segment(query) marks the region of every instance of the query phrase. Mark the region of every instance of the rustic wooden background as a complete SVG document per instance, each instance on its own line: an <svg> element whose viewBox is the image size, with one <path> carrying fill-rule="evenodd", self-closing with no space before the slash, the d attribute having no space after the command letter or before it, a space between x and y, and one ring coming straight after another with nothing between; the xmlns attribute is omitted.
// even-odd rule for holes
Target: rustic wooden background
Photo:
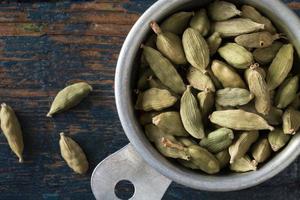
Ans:
<svg viewBox="0 0 300 200"><path fill-rule="evenodd" d="M0 101L8 103L16 110L24 131L25 148L24 155L25 163L19 164L16 158L11 152L3 135L0 135L0 199L10 200L43 199L49 200L64 199L86 200L93 199L90 187L90 176L93 168L103 159L128 143L119 121L114 101L114 73L119 51L126 36L133 24L148 7L156 1L153 0L101 0L95 1L1 1L0 6ZM271 180L254 188L236 192L222 193L217 193L198 191L173 183L166 193L164 199L269 199L300 199L300 158L283 172ZM57 91L66 85L80 80L85 80L92 84L95 90L86 100L77 107L68 112L51 119L45 117L53 97ZM85 176L75 175L66 165L59 153L58 140L60 131L64 131L80 143L87 154L91 167L90 173ZM285 3L300 15L300 1L293 1L285 0Z"/></svg>

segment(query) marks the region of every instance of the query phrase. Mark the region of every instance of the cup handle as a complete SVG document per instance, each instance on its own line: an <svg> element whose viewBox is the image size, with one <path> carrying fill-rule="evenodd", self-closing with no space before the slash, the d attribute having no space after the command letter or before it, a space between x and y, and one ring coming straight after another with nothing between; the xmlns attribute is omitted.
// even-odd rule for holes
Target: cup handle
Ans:
<svg viewBox="0 0 300 200"><path fill-rule="evenodd" d="M106 158L96 166L92 175L91 180L91 185L92 191L94 195L97 200L114 200L118 199L114 191L117 183L122 180L127 180L131 182L134 186L135 190L133 196L129 199L134 200L158 200L162 198L165 192L169 186L171 182L171 180L165 177L149 166L140 156L133 147L130 143L115 153Z"/></svg>

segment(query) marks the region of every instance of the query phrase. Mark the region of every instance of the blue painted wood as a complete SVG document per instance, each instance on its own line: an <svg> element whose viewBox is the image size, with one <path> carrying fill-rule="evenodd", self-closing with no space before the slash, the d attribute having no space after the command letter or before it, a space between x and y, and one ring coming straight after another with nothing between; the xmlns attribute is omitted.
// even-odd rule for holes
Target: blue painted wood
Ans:
<svg viewBox="0 0 300 200"><path fill-rule="evenodd" d="M7 102L15 109L22 125L24 133L25 148L24 155L25 163L19 165L16 158L11 152L4 137L0 134L0 199L43 199L47 200L66 199L80 200L93 198L90 188L90 174L93 168L103 159L128 143L118 119L114 101L113 84L114 72L118 54L126 35L139 16L155 1L151 0L113 0L87 1L39 1L35 3L28 1L22 3L4 2L0 3L0 102ZM286 170L271 180L257 187L237 192L217 193L198 191L173 183L163 199L272 199L300 199L300 178L299 171L300 161L299 159ZM51 102L57 91L66 85L80 80L85 80L94 86L94 92L77 107L52 119L45 117ZM91 167L90 173L85 176L76 175L69 169L61 158L58 145L59 134L62 130L71 135L83 148L88 156ZM284 0L300 15L300 1L294 1Z"/></svg>

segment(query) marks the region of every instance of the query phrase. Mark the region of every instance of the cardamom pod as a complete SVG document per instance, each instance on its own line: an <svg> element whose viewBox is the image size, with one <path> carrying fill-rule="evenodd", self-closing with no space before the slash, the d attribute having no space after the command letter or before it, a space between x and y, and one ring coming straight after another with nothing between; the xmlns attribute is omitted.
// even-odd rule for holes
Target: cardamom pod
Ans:
<svg viewBox="0 0 300 200"><path fill-rule="evenodd" d="M229 164L230 160L230 156L228 150L229 149L226 149L216 154L215 155L215 156L219 162L220 163L220 167L221 169L225 167Z"/></svg>
<svg viewBox="0 0 300 200"><path fill-rule="evenodd" d="M230 159L230 163L234 163L237 160L243 157L250 148L251 145L257 140L259 136L258 131L252 131L250 132L244 132L238 136L237 140L229 147L229 153L231 158Z"/></svg>
<svg viewBox="0 0 300 200"><path fill-rule="evenodd" d="M149 76L151 77L148 77L148 84L150 88L156 88L161 89L170 90L168 87L163 84L160 80L153 76Z"/></svg>
<svg viewBox="0 0 300 200"><path fill-rule="evenodd" d="M288 108L284 113L283 116L283 130L285 134L289 134L294 135L299 130L300 124L300 112L292 108Z"/></svg>
<svg viewBox="0 0 300 200"><path fill-rule="evenodd" d="M223 1L214 1L213 3L209 4L208 8L209 14L212 20L217 21L222 21L227 20L231 18L236 16L240 16L242 12L240 10L239 11L235 5L229 2Z"/></svg>
<svg viewBox="0 0 300 200"><path fill-rule="evenodd" d="M189 147L188 148L189 152L191 156L191 160L194 164L198 166L198 170L199 169L209 174L214 174L219 172L220 170L220 165L218 161L215 157L215 156L205 149L197 145L193 145Z"/></svg>
<svg viewBox="0 0 300 200"><path fill-rule="evenodd" d="M176 103L177 99L176 97L172 96L172 94L167 90L155 88L152 88L140 93L139 94L136 103L135 108L139 110L149 111L154 110L159 111L172 106Z"/></svg>
<svg viewBox="0 0 300 200"><path fill-rule="evenodd" d="M266 116L269 112L271 107L271 100L270 93L267 86L264 75L261 71L257 64L255 64L250 67L250 69L246 70L245 75L247 77L245 77L248 83L250 91L254 94L255 98L255 107L257 111L258 112Z"/></svg>
<svg viewBox="0 0 300 200"><path fill-rule="evenodd" d="M262 32L253 33L240 35L236 37L235 37L234 41L238 44L247 48L262 48L269 47L274 41L279 39L281 38L280 34L276 34L272 35L270 32L266 31L262 31Z"/></svg>
<svg viewBox="0 0 300 200"><path fill-rule="evenodd" d="M47 115L47 117L52 117L52 115L69 109L75 106L81 102L93 89L90 85L84 82L79 82L68 86L59 92L55 98Z"/></svg>
<svg viewBox="0 0 300 200"><path fill-rule="evenodd" d="M211 79L216 89L221 89L223 88L222 84L214 74L211 69L212 68L209 68L205 71L207 71L207 73Z"/></svg>
<svg viewBox="0 0 300 200"><path fill-rule="evenodd" d="M60 147L61 155L63 158L67 163L70 168L74 170L74 172L78 173L79 174L84 174L88 171L89 165L89 164L85 155L82 149L74 140L69 137L65 136L64 133L60 133L60 138L59 143Z"/></svg>
<svg viewBox="0 0 300 200"><path fill-rule="evenodd" d="M139 74L139 78L137 84L137 89L140 90L144 90L149 88L149 84L148 80L150 76L151 77L153 75L153 71L149 68L147 68Z"/></svg>
<svg viewBox="0 0 300 200"><path fill-rule="evenodd" d="M194 14L194 12L179 12L172 15L162 22L161 27L162 30L164 31L171 32L178 35L181 35L188 26L190 19Z"/></svg>
<svg viewBox="0 0 300 200"><path fill-rule="evenodd" d="M162 31L158 24L156 22L152 21L150 24L151 27L157 36L156 45L158 50L167 58L175 64L179 65L182 64L186 64L187 62L184 52L181 39L175 34L171 32L166 32Z"/></svg>
<svg viewBox="0 0 300 200"><path fill-rule="evenodd" d="M179 112L171 111L169 112L164 112L154 117L153 118L152 123L158 127L160 129L166 134L176 136L187 136L189 135L184 128L181 120Z"/></svg>
<svg viewBox="0 0 300 200"><path fill-rule="evenodd" d="M1 127L3 133L6 138L11 149L19 159L19 162L22 163L23 161L23 157L22 155L24 146L23 141L22 131L18 120L16 115L12 108L8 105L2 102L1 107L0 115Z"/></svg>
<svg viewBox="0 0 300 200"><path fill-rule="evenodd" d="M289 106L297 110L298 109L300 108L300 92L296 94L296 96L292 102Z"/></svg>
<svg viewBox="0 0 300 200"><path fill-rule="evenodd" d="M235 88L246 88L246 85L238 73L231 67L225 63L221 61L217 60L213 60L211 68L213 73L222 84L224 88L228 87Z"/></svg>
<svg viewBox="0 0 300 200"><path fill-rule="evenodd" d="M149 47L142 45L143 51L144 54L146 59L157 78L165 85L169 88L176 93L180 94L184 92L185 88L185 84L184 84L182 79L170 61L166 58L158 51L150 47Z"/></svg>
<svg viewBox="0 0 300 200"><path fill-rule="evenodd" d="M275 129L267 123L265 119L256 114L248 112L241 110L224 110L222 111L216 111L211 114L209 118L211 122L220 126L236 130L250 130L248 131L255 130L262 130L266 129L273 130Z"/></svg>
<svg viewBox="0 0 300 200"><path fill-rule="evenodd" d="M160 129L156 126L152 124L149 124L145 126L145 134L149 140L149 141L154 142L161 139L163 137L167 135Z"/></svg>
<svg viewBox="0 0 300 200"><path fill-rule="evenodd" d="M242 88L226 88L224 89L218 90L216 93L216 102L218 105L225 106L233 106L244 105L250 102L254 97L254 95L247 90Z"/></svg>
<svg viewBox="0 0 300 200"><path fill-rule="evenodd" d="M243 157L238 159L234 162L230 164L230 169L233 171L237 172L241 172L256 171L257 169L257 165L258 165L257 161L253 160L251 161L250 157L247 155L246 155Z"/></svg>
<svg viewBox="0 0 300 200"><path fill-rule="evenodd" d="M215 22L212 26L213 31L215 32L219 32L224 39L224 37L228 37L237 36L243 34L254 32L261 30L263 30L265 25L260 23L257 23L249 19L239 18L233 18L235 19L231 19L224 21Z"/></svg>
<svg viewBox="0 0 300 200"><path fill-rule="evenodd" d="M186 90L181 98L180 109L180 114L183 124L184 127L189 134L194 137L198 139L202 139L205 135L204 128L202 120L201 112L198 106L198 103L196 99L191 92L191 86L188 86Z"/></svg>
<svg viewBox="0 0 300 200"><path fill-rule="evenodd" d="M213 153L217 153L222 151L226 149L232 144L232 140L234 139L234 135L232 130L227 128L221 128L209 133L207 137L202 139L199 144L203 147L207 149L209 152Z"/></svg>
<svg viewBox="0 0 300 200"><path fill-rule="evenodd" d="M273 90L279 86L285 79L291 70L293 63L293 59L294 49L292 45L293 44L284 44L280 49L276 55L269 68L268 69L267 75L266 79L269 90Z"/></svg>
<svg viewBox="0 0 300 200"><path fill-rule="evenodd" d="M260 139L254 144L252 151L252 155L255 160L259 163L263 163L264 162L271 156L272 150L270 145L268 141L268 139L264 138Z"/></svg>
<svg viewBox="0 0 300 200"><path fill-rule="evenodd" d="M208 65L210 60L209 49L207 44L205 40L197 30L191 28L187 28L183 34L182 39L183 46L186 57L189 63L194 67L204 72Z"/></svg>
<svg viewBox="0 0 300 200"><path fill-rule="evenodd" d="M199 103L199 105L202 115L202 119L205 120L205 119L207 120L209 113L211 113L212 110L214 106L214 93L212 92L208 89L206 89L206 90L197 94L197 98Z"/></svg>
<svg viewBox="0 0 300 200"><path fill-rule="evenodd" d="M191 27L196 30L198 30L201 34L201 35L205 36L209 33L210 29L210 22L209 20L205 9L200 9L199 11L195 13L195 14L192 18L190 22L190 27Z"/></svg>
<svg viewBox="0 0 300 200"><path fill-rule="evenodd" d="M188 70L187 75L187 79L190 84L191 85L196 89L203 91L203 90L208 89L213 92L215 91L215 87L213 82L210 77L206 74L205 74L193 67L190 67Z"/></svg>
<svg viewBox="0 0 300 200"><path fill-rule="evenodd" d="M153 123L152 122L152 118L161 113L156 111L152 111L150 112L145 112L139 116L139 121L141 125L145 125Z"/></svg>
<svg viewBox="0 0 300 200"><path fill-rule="evenodd" d="M281 109L285 108L290 104L291 104L296 97L297 96L299 77L297 76L293 76L295 77L291 77L285 80L278 90L275 97L275 103L276 107L281 108Z"/></svg>
<svg viewBox="0 0 300 200"><path fill-rule="evenodd" d="M273 44L268 47L264 48L259 48L254 50L253 53L254 58L258 63L263 65L272 62L272 61L281 47L282 47L283 43L282 43L278 41L274 41Z"/></svg>
<svg viewBox="0 0 300 200"><path fill-rule="evenodd" d="M217 50L220 46L222 42L222 37L221 39L220 33L216 32L214 32L211 36L207 38L207 43L209 48L210 54L211 56L215 54L217 51Z"/></svg>
<svg viewBox="0 0 300 200"><path fill-rule="evenodd" d="M278 128L274 129L276 130L271 131L268 135L268 140L273 151L277 151L286 145L289 140L291 136L287 134L284 134L283 130Z"/></svg>
<svg viewBox="0 0 300 200"><path fill-rule="evenodd" d="M193 145L197 145L197 142L196 142L192 139L188 137L177 137L177 140L182 143L185 147L188 147Z"/></svg>
<svg viewBox="0 0 300 200"><path fill-rule="evenodd" d="M228 43L218 49L218 52L222 58L226 60L227 62L228 63L234 67L240 69L245 69L249 67L254 61L253 56L248 50L241 46L235 43Z"/></svg>
<svg viewBox="0 0 300 200"><path fill-rule="evenodd" d="M194 170L198 169L198 166L191 161L190 160L186 161L188 160L184 160L178 159L178 162L182 165L187 168L194 169Z"/></svg>
<svg viewBox="0 0 300 200"><path fill-rule="evenodd" d="M244 5L241 7L242 13L242 17L250 19L255 22L266 25L265 26L265 30L270 32L271 33L276 33L276 29L275 28L269 19L261 15L254 7L248 5Z"/></svg>

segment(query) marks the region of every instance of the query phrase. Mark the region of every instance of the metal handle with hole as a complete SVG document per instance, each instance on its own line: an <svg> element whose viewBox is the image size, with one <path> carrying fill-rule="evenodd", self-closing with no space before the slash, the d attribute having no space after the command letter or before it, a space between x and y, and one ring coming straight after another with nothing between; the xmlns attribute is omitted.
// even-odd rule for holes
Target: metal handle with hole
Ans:
<svg viewBox="0 0 300 200"><path fill-rule="evenodd" d="M122 149L108 157L98 164L93 173L91 179L91 183L92 191L94 195L97 200L114 200L119 199L115 194L114 190L117 183L122 180L127 180L133 183L134 187L134 195L129 199L134 200L158 200L162 198L165 192L169 186L171 182L171 180L165 177L156 171L152 168L140 157L131 144L128 145L122 148Z"/></svg>

